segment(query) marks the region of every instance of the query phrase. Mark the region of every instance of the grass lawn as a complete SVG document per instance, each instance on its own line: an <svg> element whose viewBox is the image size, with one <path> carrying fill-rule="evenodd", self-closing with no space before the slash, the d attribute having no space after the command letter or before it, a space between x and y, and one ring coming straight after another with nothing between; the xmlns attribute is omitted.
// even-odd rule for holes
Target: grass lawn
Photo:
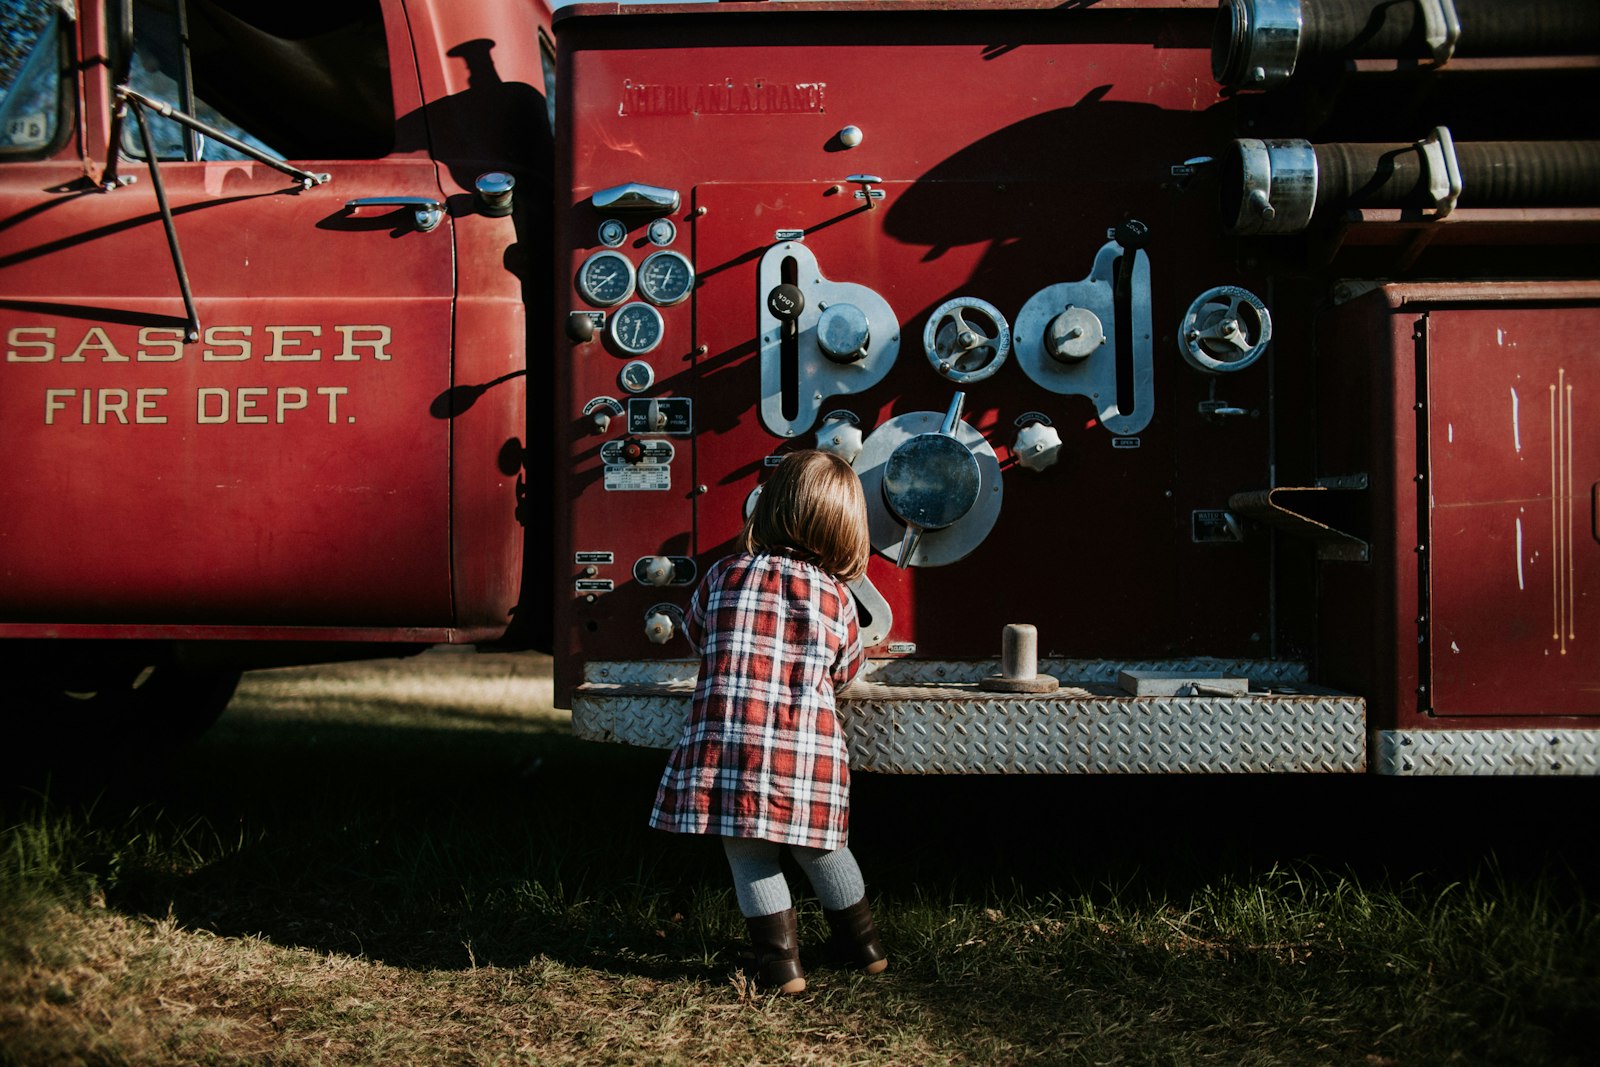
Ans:
<svg viewBox="0 0 1600 1067"><path fill-rule="evenodd" d="M659 835L643 826L664 754L574 741L549 703L548 660L437 652L412 660L250 674L224 719L200 742L172 758L130 760L109 784L11 788L0 803L0 1064L542 1064L577 1063L1589 1064L1600 1041L1600 842L1593 782L1224 778L928 778L858 775L851 831L892 959L878 979L814 966L808 993L791 999L755 994L735 972L741 926L716 842ZM807 942L820 943L825 924L795 876Z"/></svg>

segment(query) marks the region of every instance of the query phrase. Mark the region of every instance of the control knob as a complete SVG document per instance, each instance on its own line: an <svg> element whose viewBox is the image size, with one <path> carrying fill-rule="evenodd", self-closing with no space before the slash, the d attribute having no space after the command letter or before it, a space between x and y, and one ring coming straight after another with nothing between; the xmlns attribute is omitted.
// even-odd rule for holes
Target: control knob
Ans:
<svg viewBox="0 0 1600 1067"><path fill-rule="evenodd" d="M1019 464L1026 469L1033 471L1042 471L1058 462L1062 443L1059 432L1050 424L1031 420L1019 430L1013 450Z"/></svg>
<svg viewBox="0 0 1600 1067"><path fill-rule="evenodd" d="M1266 351L1272 335L1271 315L1263 301L1252 292L1236 286L1221 286L1207 290L1192 302L1182 321L1180 343L1185 360L1194 368L1210 374L1232 373L1250 366Z"/></svg>
<svg viewBox="0 0 1600 1067"><path fill-rule="evenodd" d="M1045 333L1045 347L1050 356L1059 362L1070 363L1081 361L1094 353L1106 340L1103 325L1098 316L1088 309L1069 305L1052 320Z"/></svg>
<svg viewBox="0 0 1600 1067"><path fill-rule="evenodd" d="M852 465L863 449L864 438L856 417L850 412L841 410L828 413L816 435L818 449L838 456Z"/></svg>
<svg viewBox="0 0 1600 1067"><path fill-rule="evenodd" d="M671 641L683 624L683 613L677 606L669 604L657 604L647 610L644 622L645 636L651 643L661 645Z"/></svg>
<svg viewBox="0 0 1600 1067"><path fill-rule="evenodd" d="M658 555L645 558L643 562L640 572L646 584L653 586L666 586L671 584L675 577L676 569L672 560L666 556Z"/></svg>
<svg viewBox="0 0 1600 1067"><path fill-rule="evenodd" d="M837 363L855 363L866 357L870 336L870 329L866 314L853 304L837 303L828 306L822 310L816 325L817 344L827 358Z"/></svg>
<svg viewBox="0 0 1600 1067"><path fill-rule="evenodd" d="M791 283L785 283L772 288L767 297L767 307L774 317L784 321L792 321L798 318L805 306L805 297L803 291L797 286Z"/></svg>
<svg viewBox="0 0 1600 1067"><path fill-rule="evenodd" d="M938 374L952 381L965 384L984 380L996 373L1005 362L1011 347L1010 327L1003 315L990 303L973 297L961 297L944 302L932 312L924 331L925 353Z"/></svg>
<svg viewBox="0 0 1600 1067"><path fill-rule="evenodd" d="M981 481L979 465L971 450L956 437L966 394L957 392L939 430L914 436L894 450L884 467L883 482L884 503L905 528L897 560L898 567L906 568L925 531L946 529L965 516L977 502Z"/></svg>

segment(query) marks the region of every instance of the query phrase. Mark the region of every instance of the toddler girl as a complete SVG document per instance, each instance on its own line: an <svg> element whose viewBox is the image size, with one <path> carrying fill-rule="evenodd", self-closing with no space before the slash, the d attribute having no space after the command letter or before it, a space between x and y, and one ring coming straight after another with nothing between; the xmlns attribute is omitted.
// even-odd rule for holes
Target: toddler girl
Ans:
<svg viewBox="0 0 1600 1067"><path fill-rule="evenodd" d="M862 575L871 549L861 483L848 463L829 453L810 450L791 453L774 469L739 539L741 551L714 564L691 600L684 630L702 657L691 713L665 769L650 822L661 830L721 835L755 954L755 979L761 988L796 994L805 988L794 908L780 864L780 848L787 845L822 903L835 953L873 975L887 968L886 956L873 924L861 872L847 846L849 772L846 746L835 713L835 690L852 681L864 662L853 599L846 583Z"/></svg>

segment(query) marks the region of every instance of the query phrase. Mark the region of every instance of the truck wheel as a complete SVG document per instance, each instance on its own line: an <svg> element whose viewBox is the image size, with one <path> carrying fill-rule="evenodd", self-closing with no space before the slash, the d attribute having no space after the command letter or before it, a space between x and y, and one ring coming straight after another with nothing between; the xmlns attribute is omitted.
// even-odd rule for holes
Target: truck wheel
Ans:
<svg viewBox="0 0 1600 1067"><path fill-rule="evenodd" d="M192 740L214 723L228 704L240 680L240 672L186 670L170 664L146 666L118 665L73 678L35 678L23 683L18 720L27 743L18 754L38 767L84 757L86 748L113 753L169 747Z"/></svg>

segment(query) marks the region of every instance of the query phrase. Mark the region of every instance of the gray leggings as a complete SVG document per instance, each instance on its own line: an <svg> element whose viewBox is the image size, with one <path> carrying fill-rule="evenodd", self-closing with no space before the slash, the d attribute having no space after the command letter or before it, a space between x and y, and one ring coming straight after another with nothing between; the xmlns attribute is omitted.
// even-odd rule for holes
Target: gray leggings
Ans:
<svg viewBox="0 0 1600 1067"><path fill-rule="evenodd" d="M781 845L775 842L743 838L723 837L722 841L729 862L742 915L751 918L782 912L792 907L792 899L780 862ZM847 846L833 851L790 844L789 849L809 881L824 909L836 911L851 907L865 897L864 881L857 863Z"/></svg>

